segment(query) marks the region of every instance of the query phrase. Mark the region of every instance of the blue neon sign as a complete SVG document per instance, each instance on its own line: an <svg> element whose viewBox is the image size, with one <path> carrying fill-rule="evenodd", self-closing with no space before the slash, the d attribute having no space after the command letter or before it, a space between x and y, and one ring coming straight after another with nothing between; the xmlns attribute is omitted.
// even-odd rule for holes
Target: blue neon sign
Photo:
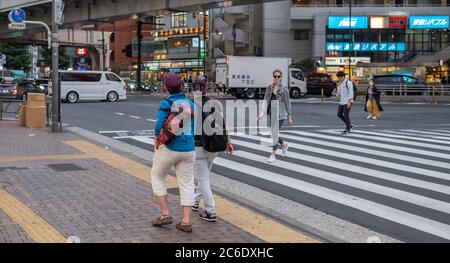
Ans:
<svg viewBox="0 0 450 263"><path fill-rule="evenodd" d="M409 28L436 29L442 29L449 28L449 16L410 16L409 19Z"/></svg>
<svg viewBox="0 0 450 263"><path fill-rule="evenodd" d="M326 51L358 51L365 52L388 51L393 51L402 52L406 50L406 45L402 42L395 42L391 43L383 42L355 42L351 43L339 42L326 42Z"/></svg>
<svg viewBox="0 0 450 263"><path fill-rule="evenodd" d="M328 28L333 29L347 29L351 27L353 29L363 29L368 28L368 17L366 16L351 16L351 20L349 16L329 16L328 19Z"/></svg>

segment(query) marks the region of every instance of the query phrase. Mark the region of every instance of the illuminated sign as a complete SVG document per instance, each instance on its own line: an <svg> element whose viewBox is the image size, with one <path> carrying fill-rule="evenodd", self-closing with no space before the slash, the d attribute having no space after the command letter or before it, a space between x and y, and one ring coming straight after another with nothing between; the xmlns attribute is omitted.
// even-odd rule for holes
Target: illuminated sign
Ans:
<svg viewBox="0 0 450 263"><path fill-rule="evenodd" d="M328 28L333 29L347 29L351 27L353 29L363 29L368 28L368 17L366 16L351 16L351 18L348 16L332 16L328 17Z"/></svg>
<svg viewBox="0 0 450 263"><path fill-rule="evenodd" d="M87 48L76 48L76 54L81 57L84 57L87 53Z"/></svg>
<svg viewBox="0 0 450 263"><path fill-rule="evenodd" d="M397 28L401 29L406 28L407 22L407 17L405 16L392 16L390 17L389 18L389 28Z"/></svg>
<svg viewBox="0 0 450 263"><path fill-rule="evenodd" d="M199 38L197 37L193 38L192 39L192 47L194 48L198 48L199 44Z"/></svg>
<svg viewBox="0 0 450 263"><path fill-rule="evenodd" d="M385 28L385 17L370 17L370 28L375 29L380 29Z"/></svg>
<svg viewBox="0 0 450 263"><path fill-rule="evenodd" d="M204 17L204 30L205 28L204 33L205 39L208 39L209 37L209 17L210 16L206 15Z"/></svg>
<svg viewBox="0 0 450 263"><path fill-rule="evenodd" d="M340 52L345 51L358 51L365 52L388 51L397 51L401 52L406 50L406 45L402 42L394 42L390 43L386 42L354 42L350 43L334 42L327 42L326 45L326 51L336 51Z"/></svg>
<svg viewBox="0 0 450 263"><path fill-rule="evenodd" d="M441 29L449 28L449 16L410 16L409 19L409 27L412 28L421 28L426 29L443 28Z"/></svg>
<svg viewBox="0 0 450 263"><path fill-rule="evenodd" d="M328 65L335 66L344 65L348 65L349 63L349 58L347 57L326 57L325 59L325 63L328 67ZM358 63L369 63L371 62L371 58L369 57L351 57L351 65L355 65Z"/></svg>

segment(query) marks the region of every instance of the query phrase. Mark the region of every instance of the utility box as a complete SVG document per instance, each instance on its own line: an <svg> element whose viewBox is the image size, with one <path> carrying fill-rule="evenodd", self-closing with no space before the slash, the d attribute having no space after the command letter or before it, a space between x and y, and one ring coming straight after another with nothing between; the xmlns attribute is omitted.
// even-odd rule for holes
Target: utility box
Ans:
<svg viewBox="0 0 450 263"><path fill-rule="evenodd" d="M42 107L40 106L45 106L45 94L41 93L29 93L27 98L27 106L29 106L33 107L37 106Z"/></svg>
<svg viewBox="0 0 450 263"><path fill-rule="evenodd" d="M26 127L29 128L45 128L46 124L46 106L31 106L27 105L26 108Z"/></svg>

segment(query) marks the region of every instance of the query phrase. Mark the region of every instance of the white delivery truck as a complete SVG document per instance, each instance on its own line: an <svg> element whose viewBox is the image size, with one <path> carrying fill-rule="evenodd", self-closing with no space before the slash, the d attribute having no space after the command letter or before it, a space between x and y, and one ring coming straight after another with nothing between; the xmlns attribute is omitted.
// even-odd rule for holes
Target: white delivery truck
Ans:
<svg viewBox="0 0 450 263"><path fill-rule="evenodd" d="M292 62L292 58L272 57L233 56L228 56L225 58L219 58L216 62L216 87L220 90L225 91L239 98L254 99L263 96L266 88L273 83L273 71L277 69L281 70L283 74L282 81L282 86L288 86L291 98L298 98L307 94L306 75L299 69L293 68L289 68Z"/></svg>

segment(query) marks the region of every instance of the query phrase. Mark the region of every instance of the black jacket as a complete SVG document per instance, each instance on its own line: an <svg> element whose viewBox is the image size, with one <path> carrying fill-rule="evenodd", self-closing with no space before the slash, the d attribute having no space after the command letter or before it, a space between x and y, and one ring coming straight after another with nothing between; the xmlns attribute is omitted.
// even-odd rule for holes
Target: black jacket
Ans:
<svg viewBox="0 0 450 263"><path fill-rule="evenodd" d="M383 111L383 108L381 107L380 100L380 93L375 84L374 84L372 88L373 95L378 105L379 110L382 111ZM369 92L368 94L369 87L367 88L366 97L366 102L364 106L364 111L368 112L367 111L367 102L369 99Z"/></svg>

